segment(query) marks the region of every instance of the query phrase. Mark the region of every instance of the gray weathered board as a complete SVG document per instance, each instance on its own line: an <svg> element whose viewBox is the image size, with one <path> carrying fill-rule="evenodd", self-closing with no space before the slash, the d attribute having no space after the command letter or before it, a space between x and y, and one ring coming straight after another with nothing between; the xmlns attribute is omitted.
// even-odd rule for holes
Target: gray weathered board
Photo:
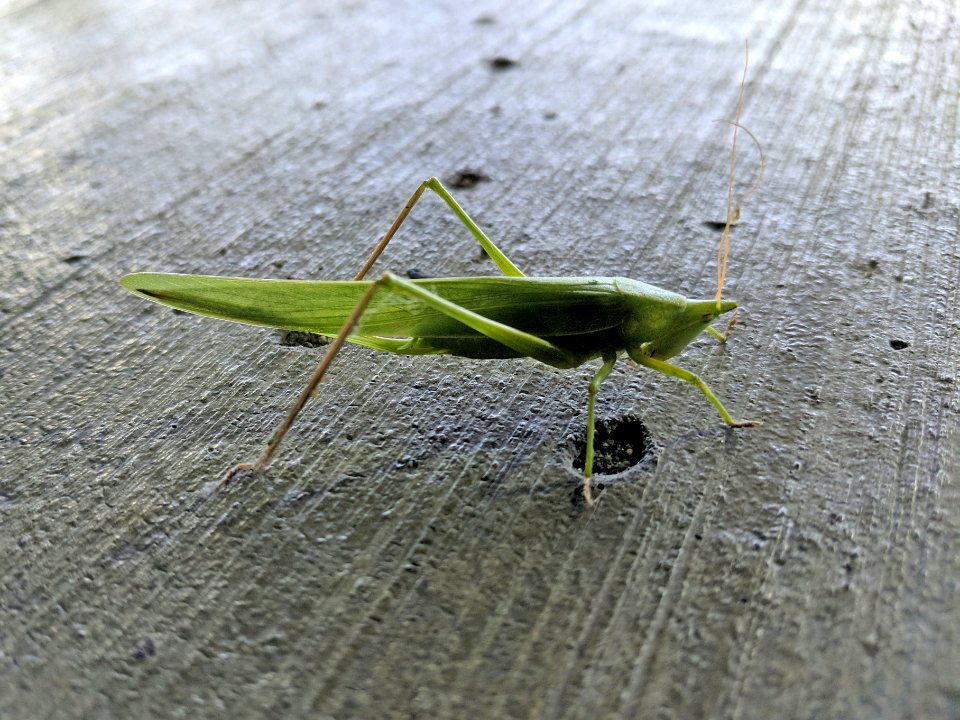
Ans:
<svg viewBox="0 0 960 720"><path fill-rule="evenodd" d="M960 407L958 361L960 20L949 2L479 2L207 2L12 1L0 8L0 403L0 717L236 716L550 718L960 717ZM594 367L562 373L531 362L392 357L353 347L342 354L267 474L211 495L210 487L232 463L252 458L310 372L320 352L282 343L279 333L177 314L120 290L118 276L140 270L327 279L350 277L421 178L438 174L513 260L531 275L628 275L694 296L714 293L717 232L707 224L723 217L729 126L747 37L752 47L744 122L764 143L768 174L734 233L728 290L744 307L730 344L696 341L677 362L703 375L736 416L764 419L761 429L729 431L695 388L621 364L600 392L599 417L641 419L658 447L658 458L611 479L594 509L574 503L573 445L584 433L586 383ZM473 241L434 197L426 199L390 248L381 267L448 275L492 273ZM744 139L740 167L743 184L756 172L756 152Z"/></svg>

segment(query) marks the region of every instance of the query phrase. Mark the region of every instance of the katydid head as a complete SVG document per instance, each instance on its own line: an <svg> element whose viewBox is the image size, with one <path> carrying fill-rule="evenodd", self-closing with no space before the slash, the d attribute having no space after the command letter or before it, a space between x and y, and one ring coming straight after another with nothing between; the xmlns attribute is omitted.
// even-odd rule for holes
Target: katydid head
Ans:
<svg viewBox="0 0 960 720"><path fill-rule="evenodd" d="M632 339L628 330L627 354L635 361L640 357L650 357L661 360L667 359L679 353L718 317L735 309L737 305L735 300L724 299L718 304L715 298L707 300L695 300L687 299L683 306L675 309L669 322L661 325L658 332L651 336L648 328L646 332L639 332Z"/></svg>

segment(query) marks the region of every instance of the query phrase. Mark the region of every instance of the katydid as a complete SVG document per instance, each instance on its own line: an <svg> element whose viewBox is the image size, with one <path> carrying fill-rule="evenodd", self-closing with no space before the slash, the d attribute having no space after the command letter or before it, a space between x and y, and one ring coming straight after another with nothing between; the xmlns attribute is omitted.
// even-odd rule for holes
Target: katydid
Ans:
<svg viewBox="0 0 960 720"><path fill-rule="evenodd" d="M254 463L235 466L220 484L226 483L241 469L264 470L293 422L346 342L403 355L442 354L483 359L528 357L564 370L598 358L603 362L588 384L586 446L582 490L585 503L591 503L596 393L623 352L635 363L697 386L729 427L754 426L757 421L736 421L698 375L667 362L705 329L723 338L709 323L738 306L735 301L721 298L729 234L744 196L734 205L732 201L733 173L743 82L737 104L727 203L727 219L718 260L718 291L713 299L696 300L635 280L617 277L527 277L480 229L435 176L421 183L352 281L275 280L158 273L133 273L120 279L123 287L147 298L181 310L222 319L289 330L309 332L333 338L304 390ZM436 193L462 222L503 275L409 280L386 271L374 281L363 279L421 196L428 189Z"/></svg>

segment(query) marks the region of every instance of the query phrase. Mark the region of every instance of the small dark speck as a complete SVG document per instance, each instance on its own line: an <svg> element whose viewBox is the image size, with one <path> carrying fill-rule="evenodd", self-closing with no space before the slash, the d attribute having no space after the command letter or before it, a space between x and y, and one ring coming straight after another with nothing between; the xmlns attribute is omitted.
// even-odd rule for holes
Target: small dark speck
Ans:
<svg viewBox="0 0 960 720"><path fill-rule="evenodd" d="M891 339L889 342L891 347L895 350L902 350L908 348L911 344L907 341L899 339Z"/></svg>
<svg viewBox="0 0 960 720"><path fill-rule="evenodd" d="M496 24L496 18L491 15L481 15L474 19L473 24L481 26L488 26Z"/></svg>
<svg viewBox="0 0 960 720"><path fill-rule="evenodd" d="M418 268L409 268L406 272L407 277L411 279L428 279L438 277L434 274L429 273Z"/></svg>
<svg viewBox="0 0 960 720"><path fill-rule="evenodd" d="M279 343L281 346L292 347L298 346L308 348L316 348L327 344L331 341L324 336L319 335L309 332L301 331L279 330Z"/></svg>
<svg viewBox="0 0 960 720"><path fill-rule="evenodd" d="M516 67L519 62L504 56L498 56L489 60L488 63L491 69L495 71L504 71Z"/></svg>
<svg viewBox="0 0 960 720"><path fill-rule="evenodd" d="M879 260L875 259L876 258L872 258L867 261L867 268L873 270L879 267Z"/></svg>
<svg viewBox="0 0 960 720"><path fill-rule="evenodd" d="M419 464L417 459L410 455L405 455L395 462L395 467L398 469L416 469Z"/></svg>
<svg viewBox="0 0 960 720"><path fill-rule="evenodd" d="M718 232L722 232L726 227L726 221L712 220L706 220L702 222L703 226L707 228ZM730 227L736 226L737 222L732 222Z"/></svg>
<svg viewBox="0 0 960 720"><path fill-rule="evenodd" d="M132 655L133 658L139 662L156 655L156 648L152 639L146 637L135 649Z"/></svg>
<svg viewBox="0 0 960 720"><path fill-rule="evenodd" d="M312 109L318 111L324 109L326 106L326 102L322 100L315 100L312 105Z"/></svg>
<svg viewBox="0 0 960 720"><path fill-rule="evenodd" d="M543 113L543 119L549 121L556 119L557 115L556 111L547 111Z"/></svg>
<svg viewBox="0 0 960 720"><path fill-rule="evenodd" d="M62 261L67 264L75 264L87 259L89 255L85 253L79 252L77 253L70 254L62 258Z"/></svg>
<svg viewBox="0 0 960 720"><path fill-rule="evenodd" d="M478 183L489 181L491 178L482 171L474 169L467 168L458 171L448 179L447 184L456 189L465 189L475 187Z"/></svg>
<svg viewBox="0 0 960 720"><path fill-rule="evenodd" d="M174 315L185 315L189 314L188 312L180 309L174 308L171 309Z"/></svg>

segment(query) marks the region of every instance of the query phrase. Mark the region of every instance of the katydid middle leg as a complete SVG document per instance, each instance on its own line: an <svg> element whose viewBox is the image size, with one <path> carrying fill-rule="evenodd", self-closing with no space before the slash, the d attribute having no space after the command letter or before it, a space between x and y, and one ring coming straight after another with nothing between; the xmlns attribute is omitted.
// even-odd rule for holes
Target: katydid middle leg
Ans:
<svg viewBox="0 0 960 720"><path fill-rule="evenodd" d="M594 455L595 417L595 402L600 386L612 370L617 358L616 352L603 354L603 364L591 381L588 387L588 398L587 429L584 468L583 493L584 500L587 505L592 504L591 483Z"/></svg>
<svg viewBox="0 0 960 720"><path fill-rule="evenodd" d="M445 299L422 287L388 273L377 283L383 283L390 288L417 299L490 338L518 352L555 367L567 368L579 366L584 358L558 347L544 339L490 319ZM611 371L617 359L616 352L607 351L603 355L603 364L590 383L588 393L587 438L584 468L583 494L586 505L593 503L590 488L594 451L595 399L600 386Z"/></svg>
<svg viewBox="0 0 960 720"><path fill-rule="evenodd" d="M490 338L522 354L561 369L575 367L581 364L585 358L557 346L544 339L486 317L448 300L412 282L387 273L376 283L418 300ZM616 351L603 353L603 364L589 384L586 457L584 467L583 493L586 504L593 503L590 488L594 450L594 413L596 396L600 386L612 370L617 358Z"/></svg>

